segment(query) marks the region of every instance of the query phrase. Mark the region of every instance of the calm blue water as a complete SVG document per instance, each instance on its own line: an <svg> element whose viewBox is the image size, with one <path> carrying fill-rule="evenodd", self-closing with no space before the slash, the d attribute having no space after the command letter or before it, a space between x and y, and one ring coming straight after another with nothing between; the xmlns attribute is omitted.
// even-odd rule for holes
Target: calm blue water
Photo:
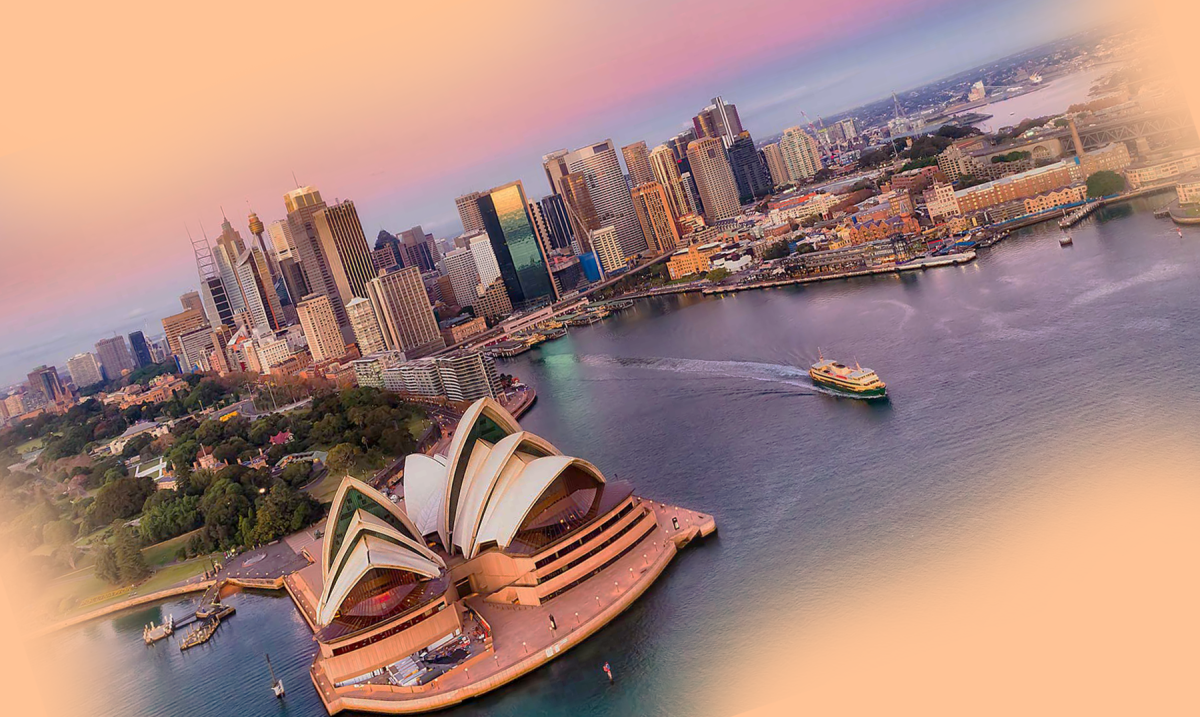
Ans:
<svg viewBox="0 0 1200 717"><path fill-rule="evenodd" d="M1138 426L1171 425L1195 434L1200 376L1200 230L1179 239L1172 224L1151 218L1148 204L1106 210L1074 230L1075 246L1061 249L1050 224L1027 230L963 267L714 298L684 297L639 302L634 309L505 363L503 368L538 388L539 400L522 424L612 474L636 481L643 495L711 512L719 519L720 537L687 551L638 604L602 633L541 671L447 715L726 715L712 694L737 695L737 684L722 685L733 665L768 657L786 641L803 641L803 623L783 635L768 626L753 626L736 606L750 604L795 615L838 592L847 571L888 551L938 540L940 531L1027 487L1029 477L1010 468L1017 458L1039 452L1087 450ZM305 671L314 646L287 599L244 595L233 598L240 612L209 647L182 656L172 644L146 650L137 639L147 611L74 629L60 639L79 654L105 656L90 666L95 698L77 712L98 715L321 715ZM815 393L804 373L820 348L827 356L859 361L877 370L893 392L890 404L874 405ZM271 651L290 691L280 705L267 694L262 652ZM607 685L599 666L611 661L619 682Z"/></svg>

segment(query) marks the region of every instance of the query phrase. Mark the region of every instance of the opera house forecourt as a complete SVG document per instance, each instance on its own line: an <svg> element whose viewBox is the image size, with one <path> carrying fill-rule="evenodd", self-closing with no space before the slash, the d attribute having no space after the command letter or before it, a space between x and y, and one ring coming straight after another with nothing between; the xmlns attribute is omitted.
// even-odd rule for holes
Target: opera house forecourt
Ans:
<svg viewBox="0 0 1200 717"><path fill-rule="evenodd" d="M609 480L587 460L564 455L542 437L524 431L497 402L484 398L469 407L458 424L445 455L409 455L404 462L404 498L395 502L362 482L347 476L335 497L320 544L312 547L315 564L288 578L287 585L320 644L310 674L328 712L418 713L449 706L499 687L546 663L606 625L652 585L681 547L717 528L711 516L642 499L629 482Z"/></svg>

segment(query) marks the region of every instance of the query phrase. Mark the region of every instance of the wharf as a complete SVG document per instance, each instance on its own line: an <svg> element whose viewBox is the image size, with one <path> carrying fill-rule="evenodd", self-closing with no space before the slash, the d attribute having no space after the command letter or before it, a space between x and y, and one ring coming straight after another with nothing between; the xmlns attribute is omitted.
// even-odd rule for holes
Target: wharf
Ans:
<svg viewBox="0 0 1200 717"><path fill-rule="evenodd" d="M231 606L221 606L219 610L203 623L192 629L180 642L180 650L184 651L202 644L211 639L220 625L223 618L233 614L236 610Z"/></svg>
<svg viewBox="0 0 1200 717"><path fill-rule="evenodd" d="M901 272L962 264L975 260L977 255L973 250L961 253L949 254L943 256L925 257L891 267L883 267L850 272L842 272L810 276L713 287L702 291L703 295L718 295L743 291L787 286L860 277L894 274Z"/></svg>

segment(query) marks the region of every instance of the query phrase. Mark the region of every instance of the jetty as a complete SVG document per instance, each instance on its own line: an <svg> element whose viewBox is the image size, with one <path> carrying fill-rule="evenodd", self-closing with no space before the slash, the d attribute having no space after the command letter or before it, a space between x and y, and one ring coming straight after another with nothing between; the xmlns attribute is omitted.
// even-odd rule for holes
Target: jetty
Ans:
<svg viewBox="0 0 1200 717"><path fill-rule="evenodd" d="M167 619L160 625L154 625L153 622L143 627L143 639L146 645L150 645L156 642L166 638L173 634L175 624L173 615L168 615Z"/></svg>
<svg viewBox="0 0 1200 717"><path fill-rule="evenodd" d="M180 650L183 651L204 643L211 639L224 618L234 613L235 609L231 606L217 605L207 607L219 607L220 609L212 613L210 617L192 629L180 642Z"/></svg>

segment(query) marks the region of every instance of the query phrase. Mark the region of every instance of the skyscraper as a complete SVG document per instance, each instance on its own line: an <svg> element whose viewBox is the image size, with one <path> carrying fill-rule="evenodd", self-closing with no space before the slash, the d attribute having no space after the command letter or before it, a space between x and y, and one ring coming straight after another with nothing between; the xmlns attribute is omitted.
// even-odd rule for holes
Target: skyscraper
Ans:
<svg viewBox="0 0 1200 717"><path fill-rule="evenodd" d="M459 197L455 200L464 232L480 231L484 230L482 217L479 212L478 203L481 193L477 192L473 192Z"/></svg>
<svg viewBox="0 0 1200 717"><path fill-rule="evenodd" d="M450 280L453 291L455 303L462 307L472 306L477 298L477 289L480 282L474 259L470 249L464 247L448 252L443 258L446 273Z"/></svg>
<svg viewBox="0 0 1200 717"><path fill-rule="evenodd" d="M599 218L588 187L588 176L583 173L568 173L559 178L564 206L571 220L573 232L579 244L579 252L590 252L590 233L601 226Z"/></svg>
<svg viewBox="0 0 1200 717"><path fill-rule="evenodd" d="M737 136L728 149L729 163L737 186L740 203L746 204L770 194L772 186L768 173L749 133L743 130Z"/></svg>
<svg viewBox="0 0 1200 717"><path fill-rule="evenodd" d="M346 347L329 297L321 294L311 294L298 303L296 307L299 321L304 331L314 363L320 363L343 357L346 352Z"/></svg>
<svg viewBox="0 0 1200 717"><path fill-rule="evenodd" d="M172 354L179 357L183 355L180 337L184 334L209 326L204 313L195 309L189 309L179 313L162 319L162 323L166 337L166 341L169 349Z"/></svg>
<svg viewBox="0 0 1200 717"><path fill-rule="evenodd" d="M282 308L278 297L271 282L268 261L260 248L255 246L247 248L238 261L236 269L243 296L243 302L255 329L281 330L285 325Z"/></svg>
<svg viewBox="0 0 1200 717"><path fill-rule="evenodd" d="M203 310L202 315L206 316L211 325L234 325L234 315L225 286L219 275L215 275L203 279L200 286L202 298Z"/></svg>
<svg viewBox="0 0 1200 717"><path fill-rule="evenodd" d="M601 225L614 225L625 256L635 256L646 249L646 240L637 221L630 194L614 145L609 138L600 142L569 152L562 158L570 172L584 174L587 179L587 189Z"/></svg>
<svg viewBox="0 0 1200 717"><path fill-rule="evenodd" d="M148 344L142 331L134 331L129 334L128 338L132 353L136 364L139 368L154 363L153 357Z"/></svg>
<svg viewBox="0 0 1200 717"><path fill-rule="evenodd" d="M706 137L694 141L689 145L688 152L689 161L704 208L704 215L707 222L711 224L721 220L736 217L740 212L737 188L721 139L712 137Z"/></svg>
<svg viewBox="0 0 1200 717"><path fill-rule="evenodd" d="M366 283L376 274L370 252L354 203L348 200L318 210L312 214L321 250L325 257L343 306L356 297L366 298Z"/></svg>
<svg viewBox="0 0 1200 717"><path fill-rule="evenodd" d="M541 209L541 205L537 202L529 201L527 207L528 213L538 241L542 251L542 255L547 258L547 263L553 251L553 247L550 237L550 231Z"/></svg>
<svg viewBox="0 0 1200 717"><path fill-rule="evenodd" d="M606 274L625 267L625 259L615 227L609 225L593 231L591 237L592 245L602 267Z"/></svg>
<svg viewBox="0 0 1200 717"><path fill-rule="evenodd" d="M413 266L389 271L374 278L368 284L368 294L376 313L388 349L402 351L410 358L418 358L444 348L444 343L418 269Z"/></svg>
<svg viewBox="0 0 1200 717"><path fill-rule="evenodd" d="M340 326L348 326L348 320L329 261L321 247L321 241L317 232L315 214L326 207L318 190L311 186L304 186L288 192L284 195L288 226L288 238L292 243L291 248L293 257L298 259L309 293L329 297L331 307Z"/></svg>
<svg viewBox="0 0 1200 717"><path fill-rule="evenodd" d="M621 148L630 179L631 185L636 186L651 181L655 181L650 165L647 144L643 141L639 141Z"/></svg>
<svg viewBox="0 0 1200 717"><path fill-rule="evenodd" d="M730 146L736 138L743 130L735 105L725 103L720 96L711 99L711 104L700 111L693 119L693 127L697 139L708 137L720 139L726 148Z"/></svg>
<svg viewBox="0 0 1200 717"><path fill-rule="evenodd" d="M779 144L789 179L793 181L802 181L813 177L822 167L818 146L815 139L801 127L797 126L785 129Z"/></svg>
<svg viewBox="0 0 1200 717"><path fill-rule="evenodd" d="M548 183L553 193L557 195L562 193L561 181L562 177L570 172L566 161L566 157L569 153L566 149L560 149L543 156L543 168L545 172Z"/></svg>
<svg viewBox="0 0 1200 717"><path fill-rule="evenodd" d="M679 242L679 236L675 220L670 210L666 192L658 182L651 181L636 186L631 193L640 224L653 252L657 254L675 250Z"/></svg>
<svg viewBox="0 0 1200 717"><path fill-rule="evenodd" d="M61 405L67 402L71 395L59 377L55 367L42 365L36 368L27 376L30 391L41 396L46 403Z"/></svg>
<svg viewBox="0 0 1200 717"><path fill-rule="evenodd" d="M222 232L212 250L220 278L229 302L230 310L234 316L245 311L246 307L238 279L236 269L237 261L245 249L245 245L239 233L233 228L228 219L223 217Z"/></svg>
<svg viewBox="0 0 1200 717"><path fill-rule="evenodd" d="M180 301L183 309L198 309L203 311L203 303L199 292L195 291L190 291L180 296Z"/></svg>
<svg viewBox="0 0 1200 717"><path fill-rule="evenodd" d="M93 353L80 353L67 360L67 368L76 387L80 389L96 384L103 380L100 364Z"/></svg>
<svg viewBox="0 0 1200 717"><path fill-rule="evenodd" d="M404 266L417 266L422 273L436 271L441 255L436 243L432 234L427 234L419 225L400 233L399 240L405 254Z"/></svg>
<svg viewBox="0 0 1200 717"><path fill-rule="evenodd" d="M650 153L648 158L655 180L660 184L666 193L673 214L676 218L694 212L693 208L690 206L674 153L670 147L664 144L657 147Z"/></svg>
<svg viewBox="0 0 1200 717"><path fill-rule="evenodd" d="M575 238L572 223L566 207L564 197L559 194L552 194L540 199L541 211L546 223L552 248L562 251L570 249Z"/></svg>
<svg viewBox="0 0 1200 717"><path fill-rule="evenodd" d="M779 142L764 146L761 153L764 163L768 170L773 186L778 187L787 184L791 181L784 161Z"/></svg>
<svg viewBox="0 0 1200 717"><path fill-rule="evenodd" d="M123 336L117 336L100 340L95 345L96 353L108 379L119 378L126 371L131 371L136 368L133 358Z"/></svg>
<svg viewBox="0 0 1200 717"><path fill-rule="evenodd" d="M356 297L346 305L349 320L361 355L365 356L387 350L378 318L372 304L368 299Z"/></svg>
<svg viewBox="0 0 1200 717"><path fill-rule="evenodd" d="M693 141L698 138L695 129L687 129L671 139L667 144L675 155L677 162L681 162L686 161L687 146ZM680 172L685 171L681 169Z"/></svg>
<svg viewBox="0 0 1200 717"><path fill-rule="evenodd" d="M548 261L537 238L528 209L528 202L521 182L517 181L489 190L478 202L489 239L511 302L515 306L544 299L553 300L557 298L548 267Z"/></svg>

